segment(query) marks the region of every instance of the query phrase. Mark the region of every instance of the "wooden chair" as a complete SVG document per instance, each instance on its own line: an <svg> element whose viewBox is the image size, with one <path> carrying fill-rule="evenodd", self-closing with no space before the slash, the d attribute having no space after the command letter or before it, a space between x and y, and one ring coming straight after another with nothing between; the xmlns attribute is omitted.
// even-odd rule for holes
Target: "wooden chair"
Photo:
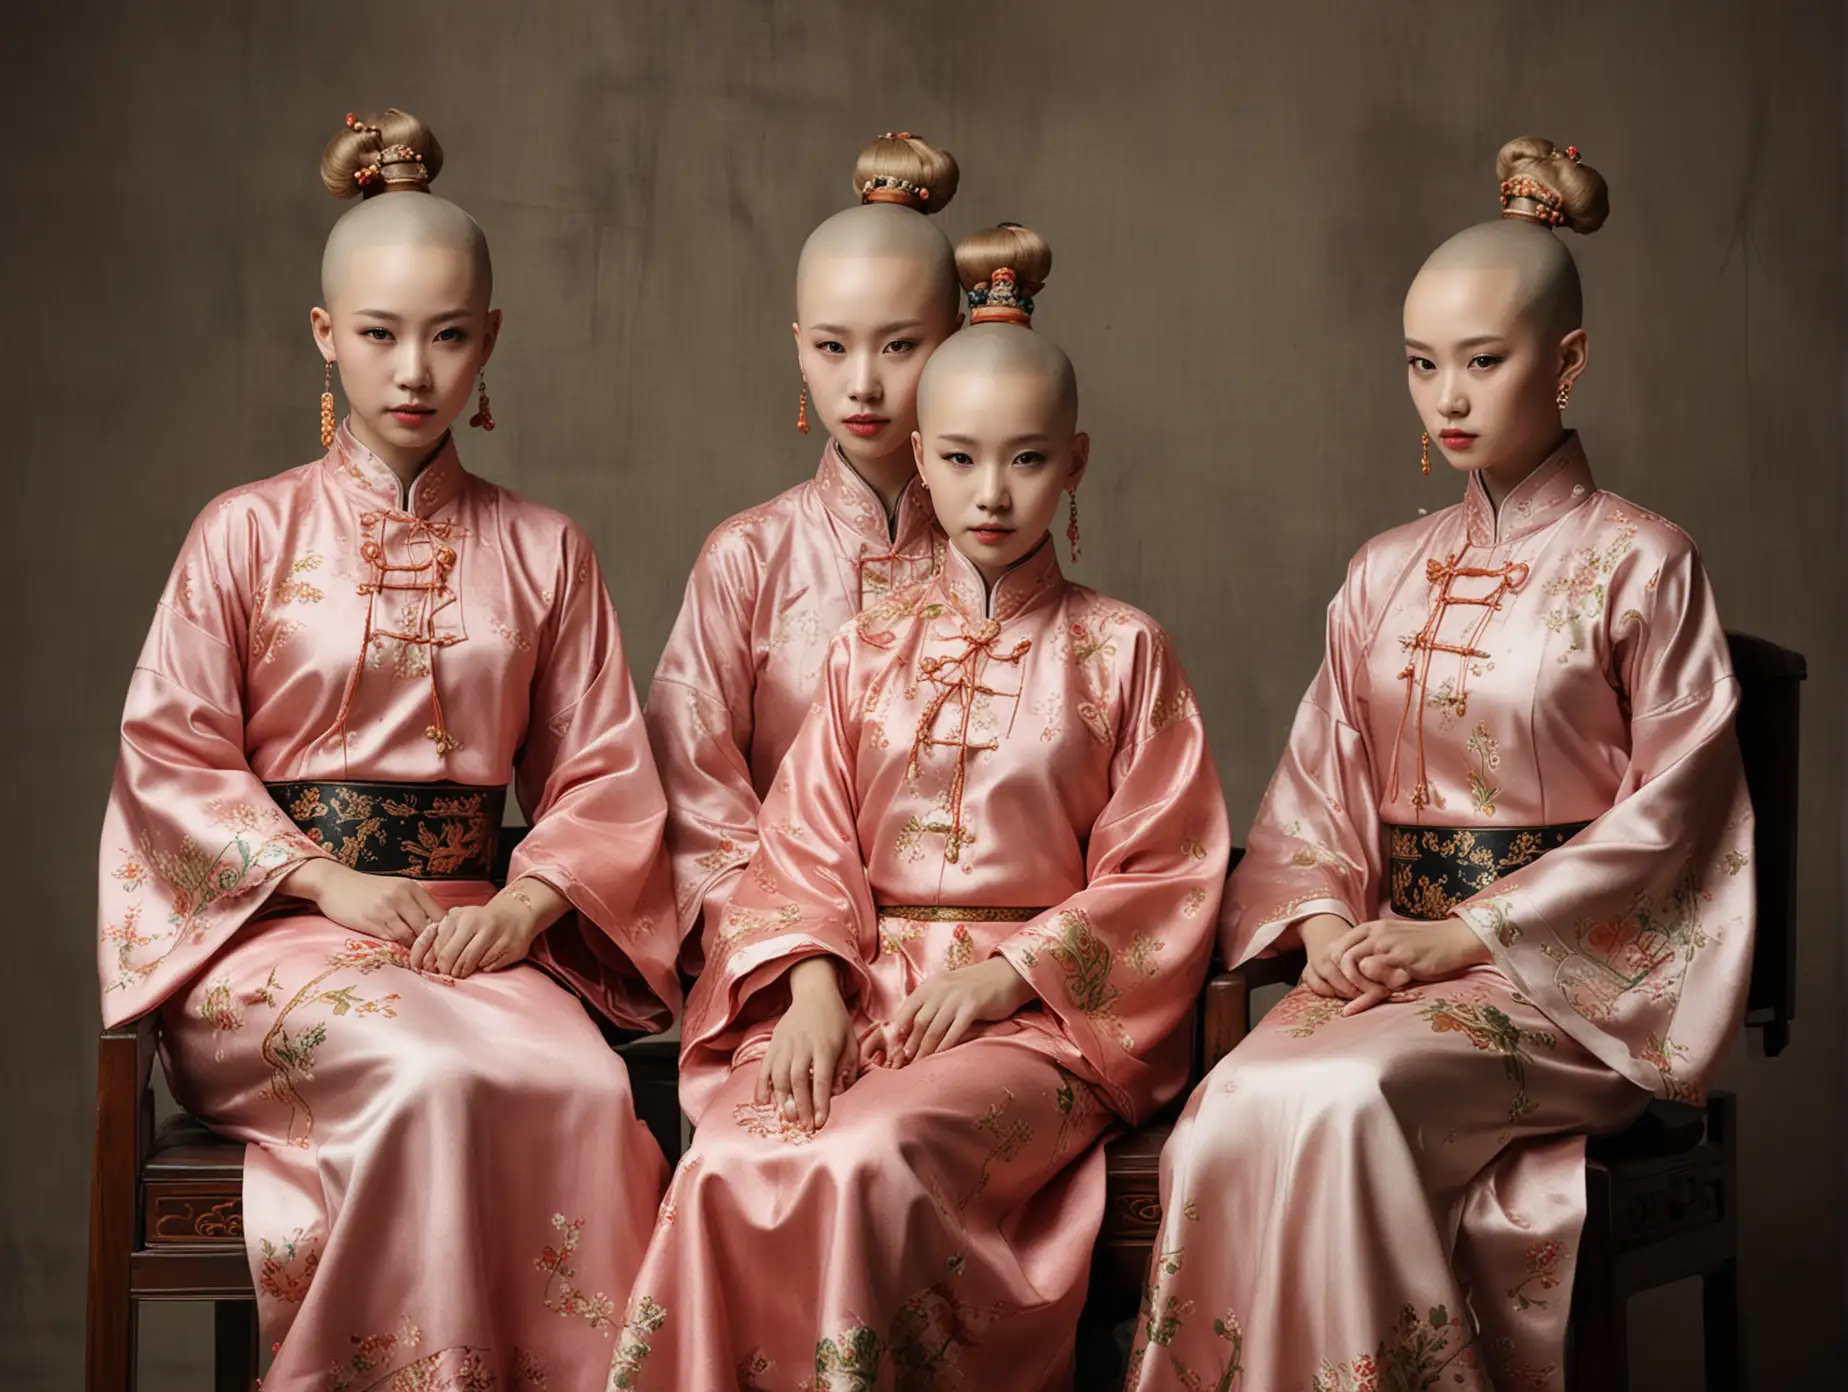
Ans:
<svg viewBox="0 0 1848 1392"><path fill-rule="evenodd" d="M1654 1101L1630 1128L1591 1140L1587 1169L1587 1212L1574 1285L1568 1355L1570 1392L1625 1392L1628 1386L1627 1304L1631 1295L1686 1278L1702 1278L1706 1392L1737 1392L1743 1385L1736 1261L1737 1233L1736 1097L1718 1091L1701 1107ZM1768 1056L1785 1049L1795 1006L1795 932L1800 683L1808 676L1804 656L1750 635L1731 634L1728 642L1742 691L1736 726L1755 814L1754 870L1758 921L1745 1026L1760 1030ZM1112 1184L1110 1211L1093 1276L1093 1308L1118 1316L1145 1278L1160 1217L1156 1162L1168 1128L1152 1127L1118 1140L1112 1154L1123 1165L1122 1185ZM1208 984L1202 1018L1202 1069L1207 1072L1244 1037L1253 1022L1252 997L1265 987L1296 982L1304 963L1301 953L1289 953L1219 973Z"/></svg>
<svg viewBox="0 0 1848 1392"><path fill-rule="evenodd" d="M150 1015L102 1034L99 1048L97 1122L93 1166L86 1364L87 1392L126 1392L135 1385L137 1306L148 1300L205 1300L215 1305L215 1392L249 1392L259 1367L255 1296L244 1243L242 1203L244 1145L225 1140L188 1115L176 1114L156 1128L150 1074L157 1046L158 1020ZM677 1044L673 1041L633 1040L604 1029L628 1065L637 1112L673 1161L680 1153L680 1115L677 1098ZM524 829L509 827L503 832L499 880Z"/></svg>

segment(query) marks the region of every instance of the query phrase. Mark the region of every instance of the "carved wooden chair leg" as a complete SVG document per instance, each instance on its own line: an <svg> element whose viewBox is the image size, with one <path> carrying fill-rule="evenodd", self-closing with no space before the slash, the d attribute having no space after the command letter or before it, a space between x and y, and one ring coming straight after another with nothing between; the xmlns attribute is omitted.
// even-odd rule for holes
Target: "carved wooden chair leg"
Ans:
<svg viewBox="0 0 1848 1392"><path fill-rule="evenodd" d="M1611 1175L1607 1168L1593 1160L1586 1170L1587 1214L1580 1245L1571 1307L1568 1358L1567 1392L1628 1392L1627 1293L1615 1287L1611 1246Z"/></svg>
<svg viewBox="0 0 1848 1392"><path fill-rule="evenodd" d="M138 1129L144 1111L139 1099L152 1053L151 1038L144 1040L141 1028L133 1024L103 1034L99 1047L97 1119L93 1167L87 1321L86 1386L89 1392L132 1392L136 1378L136 1311L131 1297L130 1257L137 1237L136 1179L141 1153Z"/></svg>
<svg viewBox="0 0 1848 1392"><path fill-rule="evenodd" d="M220 1301L214 1304L215 1340L215 1365L214 1392L251 1392L257 1376L259 1339L256 1302L252 1301Z"/></svg>

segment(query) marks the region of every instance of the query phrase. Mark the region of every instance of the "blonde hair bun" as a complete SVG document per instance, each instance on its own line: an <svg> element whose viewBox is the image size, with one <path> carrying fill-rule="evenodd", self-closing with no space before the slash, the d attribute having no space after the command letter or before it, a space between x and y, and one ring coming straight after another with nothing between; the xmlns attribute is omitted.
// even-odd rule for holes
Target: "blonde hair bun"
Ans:
<svg viewBox="0 0 1848 1392"><path fill-rule="evenodd" d="M1504 217L1525 219L1553 227L1564 227L1581 234L1590 234L1602 226L1609 214L1608 187L1600 172L1582 162L1577 146L1557 147L1546 137L1522 136L1505 143L1496 156Z"/></svg>

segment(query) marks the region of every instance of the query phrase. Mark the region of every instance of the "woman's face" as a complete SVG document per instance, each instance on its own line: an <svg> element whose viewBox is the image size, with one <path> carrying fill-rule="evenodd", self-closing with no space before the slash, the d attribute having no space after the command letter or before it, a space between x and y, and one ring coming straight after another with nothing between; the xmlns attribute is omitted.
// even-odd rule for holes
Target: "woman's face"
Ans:
<svg viewBox="0 0 1848 1392"><path fill-rule="evenodd" d="M817 417L851 463L885 459L906 448L916 425L917 384L931 353L958 327L960 320L936 275L914 258L847 255L821 257L804 267L797 293L797 320L793 325L800 365Z"/></svg>
<svg viewBox="0 0 1848 1392"><path fill-rule="evenodd" d="M1556 448L1562 432L1557 395L1560 385L1575 380L1586 363L1586 336L1583 328L1552 338L1528 311L1524 281L1516 269L1489 266L1426 269L1413 282L1403 306L1409 390L1428 435L1451 466L1462 472L1489 471L1513 483Z"/></svg>
<svg viewBox="0 0 1848 1392"><path fill-rule="evenodd" d="M470 401L477 373L491 355L500 325L500 311L488 309L486 292L467 253L449 246L406 244L360 247L351 252L337 295L311 315L315 337L324 357L336 364L349 409L349 424L360 441L391 464L426 460Z"/></svg>
<svg viewBox="0 0 1848 1392"><path fill-rule="evenodd" d="M1032 553L1048 532L1063 492L1077 487L1088 461L1089 438L1071 427L1069 405L1061 402L1057 385L1040 374L964 370L934 384L927 415L912 438L915 459L939 523L954 546L972 562L991 586L1005 571Z"/></svg>

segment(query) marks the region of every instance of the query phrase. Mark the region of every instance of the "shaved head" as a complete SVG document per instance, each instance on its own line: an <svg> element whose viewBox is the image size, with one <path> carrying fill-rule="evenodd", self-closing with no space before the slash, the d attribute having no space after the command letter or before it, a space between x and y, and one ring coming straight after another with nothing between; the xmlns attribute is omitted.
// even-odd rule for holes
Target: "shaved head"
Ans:
<svg viewBox="0 0 1848 1392"><path fill-rule="evenodd" d="M330 304L344 286L348 263L354 251L382 246L435 245L463 252L473 264L484 302L492 299L492 269L486 237L474 219L457 205L427 192L384 192L368 198L342 216L330 232L324 251L321 275L323 301Z"/></svg>
<svg viewBox="0 0 1848 1392"><path fill-rule="evenodd" d="M894 204L872 203L851 207L828 218L811 233L801 252L797 273L798 298L806 273L819 262L841 258L894 258L915 261L922 274L938 283L954 314L961 306L961 287L957 275L953 249L947 237L924 215L912 209Z"/></svg>
<svg viewBox="0 0 1848 1392"><path fill-rule="evenodd" d="M1077 422L1078 392L1075 372L1068 357L1054 342L1027 328L1014 324L992 323L971 326L951 336L932 356L923 373L918 392L918 411L921 422L929 410L929 401L935 387L966 373L987 376L1032 376L1051 383L1057 394L1061 426L1069 430Z"/></svg>
<svg viewBox="0 0 1848 1392"><path fill-rule="evenodd" d="M1435 270L1507 270L1517 277L1522 314L1551 335L1562 336L1582 326L1583 310L1581 285L1575 262L1558 236L1544 226L1525 220L1505 219L1470 226L1440 245L1425 262L1419 274Z"/></svg>

